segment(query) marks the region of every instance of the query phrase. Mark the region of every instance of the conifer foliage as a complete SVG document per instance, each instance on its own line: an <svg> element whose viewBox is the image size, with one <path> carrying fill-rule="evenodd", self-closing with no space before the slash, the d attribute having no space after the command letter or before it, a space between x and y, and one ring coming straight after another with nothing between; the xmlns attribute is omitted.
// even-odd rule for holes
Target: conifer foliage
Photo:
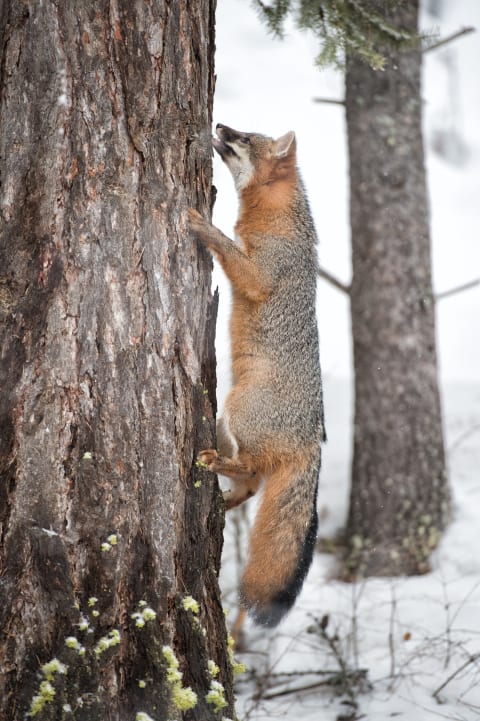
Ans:
<svg viewBox="0 0 480 721"><path fill-rule="evenodd" d="M321 68L332 64L343 68L346 54L361 58L374 69L383 69L387 58L381 48L385 46L408 47L418 43L419 39L416 33L395 26L387 21L376 3L371 0L276 0L266 3L261 0L255 0L255 5L272 32L279 36L283 36L285 19L292 13L299 28L313 31L321 41L321 50L315 61Z"/></svg>

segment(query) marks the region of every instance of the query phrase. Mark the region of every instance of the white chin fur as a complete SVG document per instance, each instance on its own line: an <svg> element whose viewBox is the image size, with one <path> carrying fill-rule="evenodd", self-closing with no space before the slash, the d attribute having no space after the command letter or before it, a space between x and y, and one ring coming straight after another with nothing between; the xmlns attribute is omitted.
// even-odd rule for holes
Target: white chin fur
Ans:
<svg viewBox="0 0 480 721"><path fill-rule="evenodd" d="M237 156L228 156L226 159L227 166L232 174L237 191L240 191L247 186L254 173L254 168L249 159L247 153L244 148L240 147L235 144L234 149Z"/></svg>

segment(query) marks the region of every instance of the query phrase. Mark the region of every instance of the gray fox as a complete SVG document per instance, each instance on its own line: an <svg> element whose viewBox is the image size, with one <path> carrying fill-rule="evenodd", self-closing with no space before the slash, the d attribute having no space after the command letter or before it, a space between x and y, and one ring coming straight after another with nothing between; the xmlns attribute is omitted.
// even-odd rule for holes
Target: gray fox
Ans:
<svg viewBox="0 0 480 721"><path fill-rule="evenodd" d="M256 133L239 132L218 124L213 146L231 171L240 200L239 216L235 228L238 243L229 239L191 208L190 227L220 262L232 286L231 345L233 386L226 401L224 413L217 426L218 450L210 449L200 452L199 459L212 471L228 477L232 482L231 490L224 493L227 509L237 506L256 493L262 479L264 483L263 498L251 532L249 555L240 590L241 602L257 624L274 627L292 606L311 564L317 529L316 496L321 457L321 443L324 438L323 406L315 304L317 271L316 234L304 188L296 166L296 144L294 132L289 132L276 140Z"/></svg>

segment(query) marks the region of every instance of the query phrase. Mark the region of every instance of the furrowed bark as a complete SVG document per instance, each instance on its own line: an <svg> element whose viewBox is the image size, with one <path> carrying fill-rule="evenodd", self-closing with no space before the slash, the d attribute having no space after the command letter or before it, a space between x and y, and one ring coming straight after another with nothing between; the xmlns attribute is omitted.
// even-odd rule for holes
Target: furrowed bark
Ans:
<svg viewBox="0 0 480 721"><path fill-rule="evenodd" d="M5 0L0 11L0 173L0 512L1 534L0 565L0 719L24 719L48 674L40 667L55 658L69 667L67 675L55 671L50 682L55 692L37 714L42 719L132 720L140 710L158 720L182 716L174 705L162 646L172 646L184 675L181 683L197 692L198 701L183 719L217 719L205 696L209 689L208 658L217 662L227 701L226 715L234 715L225 626L217 582L224 517L216 483L194 464L197 451L214 443L215 383L213 340L217 302L209 296L211 261L188 234L186 210L191 205L207 208L211 205L211 135L215 0L133 3L127 0L69 1L28 4ZM157 614L140 629L132 617L143 600ZM199 603L199 615L182 607L182 599L191 594ZM121 639L99 652L98 641L115 637L118 630ZM66 645L67 637L76 637L85 655ZM83 616L93 633L78 628ZM101 549L113 533L117 543Z"/></svg>

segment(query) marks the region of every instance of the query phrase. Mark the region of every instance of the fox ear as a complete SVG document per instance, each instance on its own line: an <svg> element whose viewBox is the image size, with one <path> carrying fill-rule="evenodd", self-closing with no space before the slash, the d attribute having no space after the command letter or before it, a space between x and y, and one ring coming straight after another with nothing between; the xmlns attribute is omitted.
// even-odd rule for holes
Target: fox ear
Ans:
<svg viewBox="0 0 480 721"><path fill-rule="evenodd" d="M275 141L275 157L280 158L287 156L290 150L294 148L295 140L295 134L292 130L283 135Z"/></svg>

